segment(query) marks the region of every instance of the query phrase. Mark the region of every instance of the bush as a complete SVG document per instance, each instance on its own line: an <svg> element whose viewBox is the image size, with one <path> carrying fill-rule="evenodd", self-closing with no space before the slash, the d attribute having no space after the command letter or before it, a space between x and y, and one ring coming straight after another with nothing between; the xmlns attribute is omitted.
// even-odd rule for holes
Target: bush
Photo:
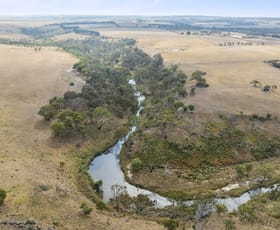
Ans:
<svg viewBox="0 0 280 230"><path fill-rule="evenodd" d="M1 188L0 190L0 205L2 205L3 204L6 197L6 191L2 190Z"/></svg>
<svg viewBox="0 0 280 230"><path fill-rule="evenodd" d="M189 111L192 112L195 110L195 106L193 105L189 105L188 108Z"/></svg>
<svg viewBox="0 0 280 230"><path fill-rule="evenodd" d="M167 219L162 222L162 223L166 229L171 230L176 230L178 227L178 222L175 220L171 219Z"/></svg>
<svg viewBox="0 0 280 230"><path fill-rule="evenodd" d="M221 204L216 204L215 207L217 211L218 214L227 212L227 207L225 205Z"/></svg>
<svg viewBox="0 0 280 230"><path fill-rule="evenodd" d="M244 204L246 205L241 205L238 210L239 212L239 218L242 222L246 222L253 223L257 221L257 217L256 213L255 208L254 206L249 204Z"/></svg>
<svg viewBox="0 0 280 230"><path fill-rule="evenodd" d="M88 203L83 202L80 207L82 209L82 213L85 215L87 215L91 213L93 209L87 204Z"/></svg>
<svg viewBox="0 0 280 230"><path fill-rule="evenodd" d="M96 208L99 210L103 210L107 209L107 208L106 204L102 201L98 201L96 204Z"/></svg>
<svg viewBox="0 0 280 230"><path fill-rule="evenodd" d="M134 158L131 162L131 167L134 172L139 171L142 167L142 161L138 158Z"/></svg>
<svg viewBox="0 0 280 230"><path fill-rule="evenodd" d="M227 219L224 221L225 225L225 230L235 230L236 229L234 220L230 219Z"/></svg>
<svg viewBox="0 0 280 230"><path fill-rule="evenodd" d="M277 186L276 188L272 190L269 194L269 199L275 201L275 200L279 200L280 198L280 186Z"/></svg>
<svg viewBox="0 0 280 230"><path fill-rule="evenodd" d="M184 106L184 103L180 101L178 101L174 103L174 107L177 109L179 109L179 108Z"/></svg>

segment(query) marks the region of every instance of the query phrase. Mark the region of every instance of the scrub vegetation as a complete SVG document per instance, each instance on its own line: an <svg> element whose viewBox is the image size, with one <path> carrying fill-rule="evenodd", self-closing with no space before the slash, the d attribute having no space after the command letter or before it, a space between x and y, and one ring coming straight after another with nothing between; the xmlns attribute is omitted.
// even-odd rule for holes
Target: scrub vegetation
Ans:
<svg viewBox="0 0 280 230"><path fill-rule="evenodd" d="M32 215L40 219L43 215L52 216L43 224L51 222L62 229L69 229L74 225L86 229L93 226L97 229L117 229L121 216L137 216L155 221L168 229L191 227L198 230L201 224L217 223L216 228L237 229L241 226L259 226L268 225L279 228L279 186L270 192L256 198L241 206L234 212L229 214L225 206L214 202L215 197L239 196L248 190L279 183L280 177L279 156L280 152L279 119L275 114L266 111L262 113L228 112L205 113L200 104L201 97L208 95L217 89L213 80L215 73L207 64L198 64L186 69L174 61L170 63L173 55L146 51L140 48L139 42L131 38L115 38L102 36L102 32L85 29L74 23L61 23L34 28L21 28L21 32L35 40L17 40L1 39L2 43L21 46L39 55L51 46L56 47L56 52L64 51L73 55L70 62L73 67L71 71L77 78L68 78L59 93L45 93L44 100L36 104L35 110L44 120L37 120L20 135L36 126L41 131L47 130L44 138L32 136L32 149L22 149L29 157L24 160L26 171L30 167L39 175L42 170L39 167L41 161L48 165L44 168L45 178L49 172L54 179L46 182L39 178L21 190L19 184L10 184L5 181L5 190L0 190L1 218L12 207L26 199L28 210L24 217ZM126 143L121 154L121 165L127 179L131 183L158 193L176 201L177 205L158 209L155 203L142 194L131 198L127 193L126 188L119 185L113 186L114 196L107 205L102 200L102 181L93 181L88 173L88 167L93 158L101 154L127 133L132 124L137 125L137 130ZM262 89L262 97L271 92L278 96L277 87L274 83L262 86L261 80L246 81L246 90ZM134 89L129 83L129 79L135 80L138 89L145 97L144 108L138 117L134 117L138 107ZM67 33L83 35L83 39L51 39L55 36L61 36ZM140 228L144 220L132 220L125 229ZM217 213L201 215L207 208L207 202L212 202ZM67 206L71 206L71 213L75 213L73 219L63 213ZM278 68L279 61L270 59L266 63ZM59 72L59 76L52 79L56 86L58 79L65 80L63 74ZM109 218L101 224L96 222L96 217ZM28 192L14 200L18 190ZM151 230L161 228L157 224L149 222ZM191 28L184 24L175 24L179 29ZM25 163L35 156L36 162L31 165ZM30 176L24 176L25 185L30 180ZM223 189L232 184L238 185L231 189ZM58 196L61 200L52 201L53 196ZM188 200L194 200L191 205L184 204ZM174 28L164 24L163 29ZM115 22L109 22L110 25L119 26ZM78 88L77 79L82 83ZM110 215L111 211L115 211L115 216ZM5 128L5 120L1 123ZM6 174L11 178L15 175ZM46 148L47 155L42 149ZM165 55L169 62L165 62Z"/></svg>

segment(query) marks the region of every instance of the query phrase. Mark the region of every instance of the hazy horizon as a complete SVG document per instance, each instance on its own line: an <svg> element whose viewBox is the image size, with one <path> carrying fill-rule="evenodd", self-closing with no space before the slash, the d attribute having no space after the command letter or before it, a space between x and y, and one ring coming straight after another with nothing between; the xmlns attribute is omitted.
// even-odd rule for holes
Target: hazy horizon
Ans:
<svg viewBox="0 0 280 230"><path fill-rule="evenodd" d="M232 17L280 17L280 2L275 0L269 0L265 1L259 0L246 0L248 1L237 0L233 2L222 2L218 0L173 0L172 2L167 0L142 0L141 2L134 0L121 0L117 1L113 0L104 1L96 0L81 0L77 1L67 0L51 0L47 1L37 0L11 0L9 1L0 1L0 17L11 16L57 16L61 15L94 16L184 16L209 16Z"/></svg>

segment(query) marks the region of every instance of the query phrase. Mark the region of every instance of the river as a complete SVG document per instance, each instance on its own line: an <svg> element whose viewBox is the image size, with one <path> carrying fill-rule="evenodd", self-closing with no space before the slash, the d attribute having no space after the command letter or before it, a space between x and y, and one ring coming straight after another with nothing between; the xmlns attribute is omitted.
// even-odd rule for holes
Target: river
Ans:
<svg viewBox="0 0 280 230"><path fill-rule="evenodd" d="M142 189L128 183L125 179L125 177L121 169L119 156L122 149L123 145L128 139L136 130L137 126L132 126L128 134L124 137L118 140L116 144L101 155L95 158L91 163L89 168L89 172L92 177L95 181L102 180L103 199L106 203L115 196L112 190L112 185L119 185L126 189L127 193L131 196L136 196L140 194L146 195L150 199L155 202L157 208L161 208L172 205L176 205L175 201L164 197L152 192L148 190ZM199 219L207 215L211 212L215 212L215 204L217 203L222 204L226 206L228 211L231 212L238 209L239 206L246 203L254 197L261 194L268 192L277 187L277 183L269 188L260 188L255 190L249 191L243 194L239 197L219 198L215 198L208 201L191 200L183 203L188 206L197 203L196 217ZM135 95L138 100L138 109L136 113L136 117L139 117L141 112L144 108L142 104L145 98L137 89L136 84L134 80L129 80L129 84L132 86L135 91Z"/></svg>

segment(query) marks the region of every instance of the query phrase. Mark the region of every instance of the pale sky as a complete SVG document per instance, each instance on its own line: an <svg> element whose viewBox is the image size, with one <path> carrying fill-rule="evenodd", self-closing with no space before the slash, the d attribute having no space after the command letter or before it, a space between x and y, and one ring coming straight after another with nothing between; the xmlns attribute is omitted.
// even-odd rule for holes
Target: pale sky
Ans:
<svg viewBox="0 0 280 230"><path fill-rule="evenodd" d="M13 15L74 15L155 15L194 15L217 16L233 16L256 17L280 17L280 0L102 0L22 0L0 0L0 16Z"/></svg>

